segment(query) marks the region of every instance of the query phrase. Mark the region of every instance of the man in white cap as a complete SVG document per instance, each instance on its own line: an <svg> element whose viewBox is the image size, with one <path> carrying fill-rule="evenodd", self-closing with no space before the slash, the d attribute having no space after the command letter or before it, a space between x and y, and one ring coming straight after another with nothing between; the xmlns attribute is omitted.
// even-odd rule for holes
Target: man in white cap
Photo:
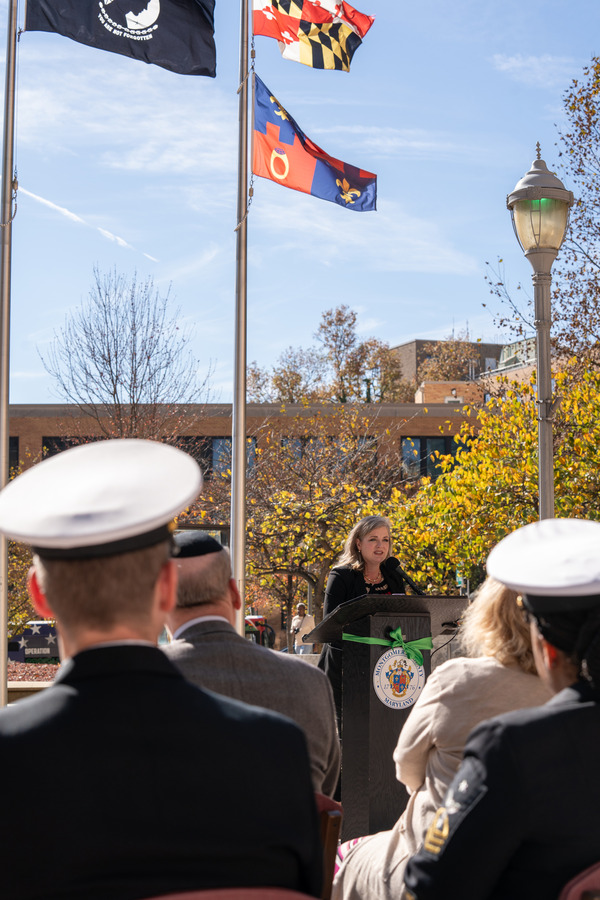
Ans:
<svg viewBox="0 0 600 900"><path fill-rule="evenodd" d="M188 683L155 644L175 599L177 569L170 557L171 519L194 500L202 484L199 468L187 454L155 441L120 440L81 445L40 463L10 483L0 495L0 532L32 546L35 554L29 589L39 615L56 618L64 662L53 686L0 712L0 770L4 773L0 825L0 863L2 895L27 900L131 900L175 892L234 886L278 886L320 895L321 852L304 735L291 721L200 690ZM250 787L253 780L264 786L272 780L285 794L285 815L276 791L263 790L258 801ZM23 800L36 787L37 801Z"/></svg>
<svg viewBox="0 0 600 900"><path fill-rule="evenodd" d="M331 686L325 674L313 666L245 640L235 629L236 614L241 607L241 599L232 575L229 551L202 530L178 532L174 539L177 549L178 584L177 603L166 619L174 640L162 649L191 682L224 695L287 715L299 724L306 735L314 789L332 797L339 777L340 753Z"/></svg>
<svg viewBox="0 0 600 900"><path fill-rule="evenodd" d="M600 777L597 772L600 741L600 523L573 519L550 519L524 526L501 541L488 557L487 573L521 594L522 605L530 620L534 655L539 674L556 695L545 706L517 711L484 722L470 733L462 764L446 795L444 806L436 812L419 852L408 861L405 877L408 899L429 900L456 895L464 900L555 900L566 883L582 870L600 861Z"/></svg>

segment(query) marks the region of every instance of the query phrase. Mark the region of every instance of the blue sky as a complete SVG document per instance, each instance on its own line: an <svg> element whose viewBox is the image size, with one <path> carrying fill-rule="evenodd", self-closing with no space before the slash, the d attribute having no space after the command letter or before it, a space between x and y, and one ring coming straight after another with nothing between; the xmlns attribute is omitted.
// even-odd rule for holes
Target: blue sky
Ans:
<svg viewBox="0 0 600 900"><path fill-rule="evenodd" d="M257 178L249 219L248 358L269 367L288 345L310 346L322 311L345 302L357 312L360 332L396 344L418 337L441 338L468 325L473 339L501 339L493 324L484 263L503 256L510 283L530 282L530 268L515 242L505 199L533 160L538 139L550 169L558 163L556 144L564 91L598 50L600 7L591 0L525 0L423 0L414 4L384 0L361 0L357 7L377 20L354 58L351 72L319 71L281 59L276 41L256 37L256 71L306 133L332 155L378 174L378 211L359 214ZM194 347L202 376L212 362L213 400L231 401L234 343L239 7L237 0L216 0L217 78L185 77L45 33L23 33L19 44L16 159L20 189L13 236L11 403L46 403L58 398L39 358L68 313L88 295L94 266L152 277L161 291L170 287L183 324L195 327ZM0 0L1 48L6 42L7 1Z"/></svg>

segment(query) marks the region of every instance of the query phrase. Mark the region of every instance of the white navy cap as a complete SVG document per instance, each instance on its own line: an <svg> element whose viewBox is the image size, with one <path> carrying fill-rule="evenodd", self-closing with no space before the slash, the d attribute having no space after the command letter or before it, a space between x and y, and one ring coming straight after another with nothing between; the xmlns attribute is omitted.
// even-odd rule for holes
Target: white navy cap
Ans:
<svg viewBox="0 0 600 900"><path fill-rule="evenodd" d="M490 552L487 562L487 571L489 575L522 595L524 604L533 614L568 612L593 608L600 605L600 523L581 519L546 519L525 526L508 535Z"/></svg>
<svg viewBox="0 0 600 900"><path fill-rule="evenodd" d="M167 539L171 533L173 519L195 499L202 486L201 470L194 459L183 451L159 442L137 439L117 439L79 445L39 463L10 482L0 494L0 532L11 539L31 545L40 556L55 558L90 558L139 549Z"/></svg>

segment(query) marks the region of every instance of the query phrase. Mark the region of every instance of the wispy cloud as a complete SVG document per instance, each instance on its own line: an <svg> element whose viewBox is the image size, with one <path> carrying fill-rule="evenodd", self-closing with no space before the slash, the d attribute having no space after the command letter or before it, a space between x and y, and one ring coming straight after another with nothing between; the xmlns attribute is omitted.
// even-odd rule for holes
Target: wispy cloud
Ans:
<svg viewBox="0 0 600 900"><path fill-rule="evenodd" d="M45 44L43 48L31 46L21 51L28 64L20 66L19 103L19 141L24 145L42 147L45 154L61 152L75 157L89 152L90 138L95 143L94 163L101 167L135 173L165 175L171 172L180 178L182 172L202 173L206 178L236 170L237 98L204 79L180 79L175 92L167 73L157 73L137 65L132 89L130 61L112 58L109 66L104 59L90 64L89 48L83 65L77 65L82 49L70 43L68 58L63 49Z"/></svg>
<svg viewBox="0 0 600 900"><path fill-rule="evenodd" d="M568 83L577 74L578 64L573 58L548 55L534 56L495 54L492 58L492 63L495 69L509 76L514 80L532 87L545 88L567 87Z"/></svg>
<svg viewBox="0 0 600 900"><path fill-rule="evenodd" d="M135 247L119 236L101 227L91 225L78 215L70 210L27 190L20 185L19 192L59 214L74 222L96 230L106 239L115 243L122 248L136 251ZM142 251L144 256L153 261L157 261L155 258Z"/></svg>
<svg viewBox="0 0 600 900"><path fill-rule="evenodd" d="M353 157L350 161L356 163L362 161L356 159L357 153L366 153L376 157L399 157L405 160L414 160L435 159L439 160L460 159L467 160L476 158L481 151L471 143L469 145L456 140L455 136L447 133L427 131L422 129L397 129L389 127L355 125L311 128L310 135L314 136L331 134L339 145L338 136L348 136L352 137ZM327 151L335 155L335 147L326 146Z"/></svg>
<svg viewBox="0 0 600 900"><path fill-rule="evenodd" d="M207 247L200 251L192 258L180 263L175 263L172 267L168 268L168 281L174 282L197 274L208 266L222 253L222 249L216 243L210 243Z"/></svg>
<svg viewBox="0 0 600 900"><path fill-rule="evenodd" d="M436 222L411 216L400 204L389 201L380 201L377 214L346 211L327 203L319 203L318 217L315 213L315 200L278 187L267 184L265 189L269 190L268 202L259 204L254 219L261 240L252 249L251 263L258 267L270 265L270 257L302 249L303 260L311 259L314 264L324 266L354 265L359 258L366 270L384 272L421 272L466 275L478 272L479 266L475 259L455 247ZM286 195L284 199L276 196L277 191Z"/></svg>

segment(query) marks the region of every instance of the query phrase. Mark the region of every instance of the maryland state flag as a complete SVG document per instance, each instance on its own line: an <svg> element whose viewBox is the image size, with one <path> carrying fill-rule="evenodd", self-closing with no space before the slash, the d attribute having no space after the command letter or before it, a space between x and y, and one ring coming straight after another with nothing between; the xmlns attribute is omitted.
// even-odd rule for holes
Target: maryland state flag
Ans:
<svg viewBox="0 0 600 900"><path fill-rule="evenodd" d="M283 57L317 68L349 71L353 55L375 19L359 12L347 3L334 0L253 0L253 22L254 34L275 38L279 43Z"/></svg>
<svg viewBox="0 0 600 900"><path fill-rule="evenodd" d="M257 75L255 74L254 107L253 156L252 170L255 175L275 181L289 188L334 202L346 208L361 211L375 210L377 177L373 174L343 162L328 155L305 135L294 120L271 93Z"/></svg>
<svg viewBox="0 0 600 900"><path fill-rule="evenodd" d="M214 0L27 0L25 23L25 31L55 32L81 43L120 54L182 74L215 76L216 54L214 39Z"/></svg>

